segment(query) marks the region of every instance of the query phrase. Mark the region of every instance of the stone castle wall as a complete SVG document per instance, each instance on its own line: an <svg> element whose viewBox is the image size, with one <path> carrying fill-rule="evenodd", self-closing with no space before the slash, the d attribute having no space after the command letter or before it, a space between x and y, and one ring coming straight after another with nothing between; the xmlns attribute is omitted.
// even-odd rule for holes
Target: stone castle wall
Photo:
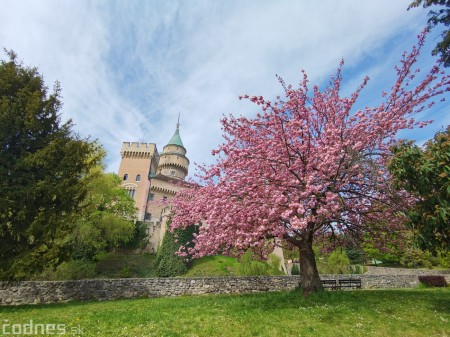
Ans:
<svg viewBox="0 0 450 337"><path fill-rule="evenodd" d="M275 291L289 291L295 289L299 283L299 276L257 276L253 277L219 277L185 278L100 279L69 281L30 281L7 283L0 283L0 305L12 305L46 303L64 302L68 301L105 300L170 296L216 294L236 294ZM415 287L419 284L417 275L321 275L322 279L362 278L362 288L410 288Z"/></svg>

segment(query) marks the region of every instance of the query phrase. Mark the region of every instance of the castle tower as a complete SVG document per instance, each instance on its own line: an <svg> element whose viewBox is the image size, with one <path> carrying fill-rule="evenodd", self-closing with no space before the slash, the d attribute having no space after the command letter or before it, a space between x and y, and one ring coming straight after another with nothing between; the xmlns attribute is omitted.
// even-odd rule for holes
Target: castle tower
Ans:
<svg viewBox="0 0 450 337"><path fill-rule="evenodd" d="M183 181L188 173L189 161L186 155L186 150L182 142L179 132L180 122L179 124L179 118L176 126L176 130L174 134L167 144L164 146L162 154L160 156L158 168L157 173L162 175L179 179Z"/></svg>
<svg viewBox="0 0 450 337"><path fill-rule="evenodd" d="M155 144L151 143L123 142L121 149L121 155L122 159L120 165L118 174L122 181L121 186L127 190L130 196L134 198L136 207L138 209L137 216L137 220L144 221L148 193L150 186L149 177L155 174L158 165L159 155Z"/></svg>
<svg viewBox="0 0 450 337"><path fill-rule="evenodd" d="M166 228L167 219L171 211L171 205L160 201L169 201L180 189L189 188L190 184L184 180L188 173L189 161L186 155L186 150L181 139L179 132L180 125L179 116L175 132L160 154L155 145L151 143L124 142L121 149L122 158L118 173L122 180L121 186L127 190L130 196L134 198L137 210L137 220L146 222L149 239L146 251L153 253L157 251L162 241Z"/></svg>

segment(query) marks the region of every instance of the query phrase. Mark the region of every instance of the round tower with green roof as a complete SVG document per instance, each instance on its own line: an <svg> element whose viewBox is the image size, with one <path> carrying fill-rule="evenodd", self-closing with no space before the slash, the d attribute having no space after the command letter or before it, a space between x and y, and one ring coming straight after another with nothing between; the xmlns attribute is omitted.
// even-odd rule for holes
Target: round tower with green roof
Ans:
<svg viewBox="0 0 450 337"><path fill-rule="evenodd" d="M174 134L166 145L164 146L163 151L160 155L158 168L157 173L162 175L179 179L183 181L188 173L189 161L186 155L186 150L181 139L179 132L180 123L179 122L179 116L178 121L176 126L176 130Z"/></svg>

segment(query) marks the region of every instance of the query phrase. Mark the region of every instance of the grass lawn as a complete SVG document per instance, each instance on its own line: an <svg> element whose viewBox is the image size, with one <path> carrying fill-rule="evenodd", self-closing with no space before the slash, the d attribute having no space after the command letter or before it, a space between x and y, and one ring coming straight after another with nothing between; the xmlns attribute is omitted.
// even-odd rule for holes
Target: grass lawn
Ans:
<svg viewBox="0 0 450 337"><path fill-rule="evenodd" d="M266 293L247 295L218 295L109 301L13 307L0 307L0 323L5 324L25 324L33 320L33 324L64 324L68 335L72 328L81 327L83 334L78 336L243 336L384 336L450 336L450 288L424 289L338 291L315 294L305 299L297 292Z"/></svg>

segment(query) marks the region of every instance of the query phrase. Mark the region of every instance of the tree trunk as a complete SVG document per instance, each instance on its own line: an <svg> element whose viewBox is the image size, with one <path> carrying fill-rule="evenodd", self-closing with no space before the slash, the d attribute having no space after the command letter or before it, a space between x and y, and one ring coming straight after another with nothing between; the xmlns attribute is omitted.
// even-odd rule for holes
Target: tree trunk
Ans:
<svg viewBox="0 0 450 337"><path fill-rule="evenodd" d="M316 264L315 259L314 252L312 248L312 235L305 235L302 239L299 249L300 253L300 286L302 290L304 296L307 296L314 292L323 290Z"/></svg>

